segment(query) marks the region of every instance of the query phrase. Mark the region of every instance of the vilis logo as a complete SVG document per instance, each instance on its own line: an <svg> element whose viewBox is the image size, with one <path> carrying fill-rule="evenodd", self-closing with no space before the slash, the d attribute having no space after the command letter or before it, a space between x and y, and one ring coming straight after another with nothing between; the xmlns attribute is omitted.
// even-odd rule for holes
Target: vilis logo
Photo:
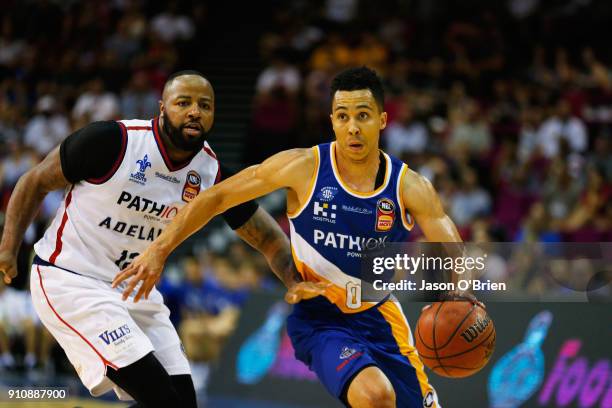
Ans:
<svg viewBox="0 0 612 408"><path fill-rule="evenodd" d="M183 188L182 196L182 200L186 202L190 202L199 194L201 187L201 177L196 171L190 170L187 175L185 184Z"/></svg>
<svg viewBox="0 0 612 408"><path fill-rule="evenodd" d="M152 166L151 162L148 160L148 156L146 153L143 158L136 161L139 167L138 171L130 175L130 180L142 185L144 185L147 180L145 175L146 169Z"/></svg>
<svg viewBox="0 0 612 408"><path fill-rule="evenodd" d="M313 210L314 214L313 219L316 220L330 223L335 224L336 222L336 213L334 212L338 207L334 204L330 205L329 203L322 203L322 204L315 200Z"/></svg>
<svg viewBox="0 0 612 408"><path fill-rule="evenodd" d="M392 227L394 223L395 217L395 205L393 201L387 198L381 198L377 203L377 212L375 230L378 232L382 232L389 231Z"/></svg>
<svg viewBox="0 0 612 408"><path fill-rule="evenodd" d="M320 192L317 194L316 198L320 200L321 201L328 202L332 200L334 198L338 191L337 187L330 186L326 186L326 187L321 188Z"/></svg>
<svg viewBox="0 0 612 408"><path fill-rule="evenodd" d="M111 341L115 344L122 338L130 333L131 331L128 324L124 324L113 330L106 330L98 336L106 345L110 345Z"/></svg>

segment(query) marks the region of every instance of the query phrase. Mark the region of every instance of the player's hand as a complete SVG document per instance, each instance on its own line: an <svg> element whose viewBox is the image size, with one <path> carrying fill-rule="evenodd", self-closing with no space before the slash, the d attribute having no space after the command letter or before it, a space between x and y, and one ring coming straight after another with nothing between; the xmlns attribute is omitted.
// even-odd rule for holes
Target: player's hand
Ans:
<svg viewBox="0 0 612 408"><path fill-rule="evenodd" d="M331 283L317 282L299 282L290 287L285 295L285 301L290 304L295 304L301 301L313 298L317 296L324 295L327 288L331 286Z"/></svg>
<svg viewBox="0 0 612 408"><path fill-rule="evenodd" d="M13 278L17 276L18 269L17 268L17 259L16 255L11 251L4 250L0 250L0 270L4 275L3 279L6 284L10 284Z"/></svg>
<svg viewBox="0 0 612 408"><path fill-rule="evenodd" d="M123 300L127 299L138 284L143 282L134 298L135 303L139 301L143 295L147 300L150 293L160 278L164 267L165 261L167 256L162 255L156 250L154 246L151 246L137 257L134 260L131 264L117 274L112 283L112 287L115 288L122 282L130 278L129 282L122 296Z"/></svg>
<svg viewBox="0 0 612 408"><path fill-rule="evenodd" d="M440 297L440 301L466 300L485 309L486 309L485 304L477 299L472 293L463 291L450 291L443 293ZM432 305L427 305L422 308L422 312L428 309Z"/></svg>

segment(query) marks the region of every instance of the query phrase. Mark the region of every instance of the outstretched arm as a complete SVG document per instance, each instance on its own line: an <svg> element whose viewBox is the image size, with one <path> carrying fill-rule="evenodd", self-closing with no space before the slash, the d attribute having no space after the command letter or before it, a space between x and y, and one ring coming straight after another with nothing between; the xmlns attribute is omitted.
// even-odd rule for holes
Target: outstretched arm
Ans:
<svg viewBox="0 0 612 408"><path fill-rule="evenodd" d="M301 276L294 266L289 241L287 237L278 224L267 212L260 207L246 223L235 231L241 239L264 255L271 269L287 288L289 288L298 282L302 281Z"/></svg>
<svg viewBox="0 0 612 408"><path fill-rule="evenodd" d="M202 192L191 202L183 208L155 241L125 269L118 274L113 282L115 287L122 281L132 277L123 293L125 300L140 281L144 281L133 301L138 301L144 294L146 298L161 275L167 257L178 245L195 232L203 227L216 215L242 203L267 194L280 188L287 188L294 191L300 191L302 182L309 179L313 171L314 159L309 149L293 149L276 154L260 164L248 168Z"/></svg>
<svg viewBox="0 0 612 408"><path fill-rule="evenodd" d="M288 290L284 299L289 303L296 303L300 301L324 294L325 290L329 285L322 283L304 282L295 265L292 256L289 240L276 221L263 209L259 208L243 226L234 231L246 242L265 256L273 272L281 280Z"/></svg>
<svg viewBox="0 0 612 408"><path fill-rule="evenodd" d="M4 280L8 285L17 273L16 262L17 254L27 228L34 218L45 196L51 191L66 187L70 184L63 175L60 159L59 147L57 147L40 163L22 176L16 184L8 204L0 248L0 269L4 274Z"/></svg>
<svg viewBox="0 0 612 408"><path fill-rule="evenodd" d="M454 223L445 212L438 195L430 182L414 171L408 170L402 181L402 199L405 207L415 219L428 241L442 243L448 255L452 257L460 257L464 255L464 247L460 236ZM445 294L444 298L451 299L456 297L465 298L484 307L471 293L467 292L452 291ZM459 274L452 272L451 281L456 284L458 280Z"/></svg>

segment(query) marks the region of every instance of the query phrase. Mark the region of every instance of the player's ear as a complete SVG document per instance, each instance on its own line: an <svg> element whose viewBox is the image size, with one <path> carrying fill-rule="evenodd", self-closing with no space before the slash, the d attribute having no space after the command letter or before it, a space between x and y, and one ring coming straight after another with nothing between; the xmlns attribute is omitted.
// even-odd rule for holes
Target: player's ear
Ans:
<svg viewBox="0 0 612 408"><path fill-rule="evenodd" d="M159 104L160 114L164 112L165 108L163 101L164 100L159 100L158 102Z"/></svg>
<svg viewBox="0 0 612 408"><path fill-rule="evenodd" d="M387 122L387 112L382 112L380 116L380 130L382 130L386 128Z"/></svg>

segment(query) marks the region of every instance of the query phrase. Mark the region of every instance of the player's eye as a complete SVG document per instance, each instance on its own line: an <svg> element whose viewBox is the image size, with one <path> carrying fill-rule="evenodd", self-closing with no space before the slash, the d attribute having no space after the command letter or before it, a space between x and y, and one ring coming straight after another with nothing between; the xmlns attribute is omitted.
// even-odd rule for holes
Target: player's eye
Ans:
<svg viewBox="0 0 612 408"><path fill-rule="evenodd" d="M185 101L179 101L178 104L179 106L184 107L189 106L189 102Z"/></svg>
<svg viewBox="0 0 612 408"><path fill-rule="evenodd" d="M342 121L346 120L347 116L345 113L341 113L337 114L337 116L338 121L339 120L343 120Z"/></svg>
<svg viewBox="0 0 612 408"><path fill-rule="evenodd" d="M211 108L210 104L208 103L202 103L200 104L200 108L201 108L205 110L210 110Z"/></svg>
<svg viewBox="0 0 612 408"><path fill-rule="evenodd" d="M365 112L361 112L359 115L359 117L361 120L365 120L369 118L369 114Z"/></svg>

